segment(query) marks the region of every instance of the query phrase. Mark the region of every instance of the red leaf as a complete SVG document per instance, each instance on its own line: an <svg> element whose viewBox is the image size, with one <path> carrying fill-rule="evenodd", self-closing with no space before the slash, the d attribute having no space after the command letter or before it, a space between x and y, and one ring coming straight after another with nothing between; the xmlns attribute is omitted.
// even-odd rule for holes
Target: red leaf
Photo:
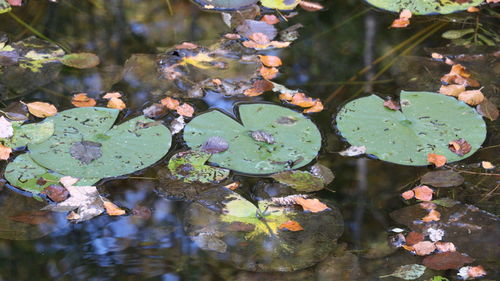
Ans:
<svg viewBox="0 0 500 281"><path fill-rule="evenodd" d="M437 253L428 257L424 258L422 262L424 266L433 269L437 270L458 269L465 264L472 263L474 259L458 252L444 252L442 253Z"/></svg>

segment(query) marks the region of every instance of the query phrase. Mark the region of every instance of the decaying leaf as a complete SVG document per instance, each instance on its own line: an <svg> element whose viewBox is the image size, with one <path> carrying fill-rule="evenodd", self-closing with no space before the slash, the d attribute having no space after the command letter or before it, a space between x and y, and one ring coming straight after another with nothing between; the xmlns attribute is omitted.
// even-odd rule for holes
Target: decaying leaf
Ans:
<svg viewBox="0 0 500 281"><path fill-rule="evenodd" d="M205 152L211 153L211 154L224 152L225 151L229 148L229 144L228 143L224 138L217 136L213 136L208 139L201 147L201 149Z"/></svg>
<svg viewBox="0 0 500 281"><path fill-rule="evenodd" d="M414 198L415 194L413 190L410 190L406 191L401 194L402 198L406 200L410 200L410 199Z"/></svg>
<svg viewBox="0 0 500 281"><path fill-rule="evenodd" d="M439 90L439 93L450 96L458 97L460 93L464 92L465 90L465 85L457 85L453 84L451 85L442 85Z"/></svg>
<svg viewBox="0 0 500 281"><path fill-rule="evenodd" d="M297 204L301 205L304 211L309 211L315 213L327 210L329 208L328 206L317 199L308 199L300 197L295 197L294 199Z"/></svg>
<svg viewBox="0 0 500 281"><path fill-rule="evenodd" d="M456 251L452 252L448 252L436 253L423 259L422 263L429 268L437 270L458 269L465 264L471 263L475 260L470 257L460 253Z"/></svg>
<svg viewBox="0 0 500 281"><path fill-rule="evenodd" d="M422 176L420 180L422 184L430 185L436 187L449 187L461 185L464 181L464 179L459 173L452 170L438 170L429 172L428 172Z"/></svg>
<svg viewBox="0 0 500 281"><path fill-rule="evenodd" d="M437 241L435 244L436 247L439 252L455 252L456 250L456 249L455 245L451 242L447 242Z"/></svg>
<svg viewBox="0 0 500 281"><path fill-rule="evenodd" d="M410 264L408 265L404 265L398 268L392 273L388 275L380 276L379 278L393 277L397 277L406 280L414 280L420 278L424 273L426 269L426 267L422 265L416 264Z"/></svg>
<svg viewBox="0 0 500 281"><path fill-rule="evenodd" d="M58 203L63 201L67 199L70 195L68 191L65 187L56 184L52 184L44 188L44 189L41 193L46 195L53 201Z"/></svg>
<svg viewBox="0 0 500 281"><path fill-rule="evenodd" d="M454 153L460 156L461 156L465 155L471 151L471 146L465 139L461 138L460 139L449 142L449 149Z"/></svg>
<svg viewBox="0 0 500 281"><path fill-rule="evenodd" d="M290 220L283 223L279 226L279 229L283 230L294 231L301 231L305 229L296 221Z"/></svg>
<svg viewBox="0 0 500 281"><path fill-rule="evenodd" d="M126 211L120 208L116 205L110 201L104 198L102 198L103 200L103 205L107 214L111 216L118 216L125 215L126 213Z"/></svg>
<svg viewBox="0 0 500 281"><path fill-rule="evenodd" d="M429 153L427 157L427 161L432 164L433 164L437 167L441 167L445 165L447 160L445 156L432 153Z"/></svg>
<svg viewBox="0 0 500 281"><path fill-rule="evenodd" d="M275 15L269 14L267 14L262 16L261 21L266 22L268 24L273 25L279 23L280 21Z"/></svg>
<svg viewBox="0 0 500 281"><path fill-rule="evenodd" d="M192 117L194 113L194 108L190 105L186 103L184 103L180 105L176 108L176 111L179 115L187 117Z"/></svg>
<svg viewBox="0 0 500 281"><path fill-rule="evenodd" d="M422 256L428 255L436 250L436 248L433 242L429 241L421 241L423 242L419 242L413 245L412 246L414 250L417 255Z"/></svg>
<svg viewBox="0 0 500 281"><path fill-rule="evenodd" d="M165 97L167 98L163 98L160 102L166 107L171 110L176 110L180 104L180 102L179 101L175 99L170 97Z"/></svg>
<svg viewBox="0 0 500 281"><path fill-rule="evenodd" d="M485 98L481 90L470 90L462 92L458 95L458 99L472 106L475 106L482 103L483 102Z"/></svg>
<svg viewBox="0 0 500 281"><path fill-rule="evenodd" d="M9 159L11 152L12 154L12 149L9 147L3 146L5 145L0 144L0 160L7 160Z"/></svg>
<svg viewBox="0 0 500 281"><path fill-rule="evenodd" d="M91 68L97 66L100 62L100 61L99 57L92 53L73 53L65 55L63 57L59 58L59 61L64 64L64 65L69 66L74 68L83 69Z"/></svg>
<svg viewBox="0 0 500 281"><path fill-rule="evenodd" d="M155 103L145 108L143 111L144 116L148 117L149 118L159 118L164 116L168 111L168 110L163 104L159 103Z"/></svg>
<svg viewBox="0 0 500 281"><path fill-rule="evenodd" d="M423 185L413 188L413 190L415 194L415 198L422 201L430 201L432 200L433 190L427 186Z"/></svg>
<svg viewBox="0 0 500 281"><path fill-rule="evenodd" d="M423 223L424 222L439 221L441 215L437 210L433 209L429 211L428 215L422 218Z"/></svg>
<svg viewBox="0 0 500 281"><path fill-rule="evenodd" d="M307 113L312 113L321 112L324 108L323 104L320 100L316 99L314 105L309 108L306 109L302 112Z"/></svg>
<svg viewBox="0 0 500 281"><path fill-rule="evenodd" d="M423 241L424 241L425 237L424 235L418 232L417 232L411 231L413 232L409 232L405 238L406 241L406 245L412 246Z"/></svg>
<svg viewBox="0 0 500 281"><path fill-rule="evenodd" d="M282 62L280 58L276 56L271 56L259 55L259 57L261 61L263 64L264 65L268 67L278 67L282 65Z"/></svg>
<svg viewBox="0 0 500 281"><path fill-rule="evenodd" d="M33 102L26 104L30 113L35 116L41 118L43 118L55 115L57 112L57 108L53 105L48 103L42 102Z"/></svg>
<svg viewBox="0 0 500 281"><path fill-rule="evenodd" d="M300 192L312 192L320 190L325 187L325 183L323 178L316 176L311 173L307 171L285 171L280 173L274 174L271 177L281 183L288 185L296 190Z"/></svg>
<svg viewBox="0 0 500 281"><path fill-rule="evenodd" d="M86 93L78 93L72 97L71 103L76 107L92 107L96 105L96 103L95 99L88 97Z"/></svg>
<svg viewBox="0 0 500 281"><path fill-rule="evenodd" d="M389 100L384 101L383 105L387 108L393 110L400 110L401 106L400 106L399 102L395 101L391 99L387 99Z"/></svg>
<svg viewBox="0 0 500 281"><path fill-rule="evenodd" d="M268 67L262 66L260 69L260 73L263 78L269 80L274 79L277 75L279 72L279 70L277 68L273 67Z"/></svg>
<svg viewBox="0 0 500 281"><path fill-rule="evenodd" d="M494 169L495 167L491 162L487 161L482 161L481 164L482 168L487 169Z"/></svg>
<svg viewBox="0 0 500 281"><path fill-rule="evenodd" d="M493 121L499 118L499 111L496 105L486 98L484 98L483 102L477 105L476 109L481 115Z"/></svg>
<svg viewBox="0 0 500 281"><path fill-rule="evenodd" d="M110 98L107 104L108 109L109 108L118 109L118 110L122 110L126 108L126 105L121 98Z"/></svg>
<svg viewBox="0 0 500 281"><path fill-rule="evenodd" d="M174 177L188 183L192 182L211 183L217 183L228 177L230 171L226 169L204 165L206 163L212 155L212 154L206 152L191 150L188 151L180 152L174 155L169 161L168 168Z"/></svg>
<svg viewBox="0 0 500 281"><path fill-rule="evenodd" d="M487 273L481 265L477 266L469 266L463 267L459 269L459 273L457 275L461 277L461 279L466 280L475 278L479 278L485 276Z"/></svg>

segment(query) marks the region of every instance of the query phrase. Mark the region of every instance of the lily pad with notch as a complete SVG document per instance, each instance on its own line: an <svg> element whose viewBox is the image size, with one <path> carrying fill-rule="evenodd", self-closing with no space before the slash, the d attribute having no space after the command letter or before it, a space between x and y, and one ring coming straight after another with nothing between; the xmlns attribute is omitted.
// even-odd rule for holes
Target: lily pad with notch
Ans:
<svg viewBox="0 0 500 281"><path fill-rule="evenodd" d="M368 3L378 8L394 12L399 12L404 9L410 10L413 14L418 15L441 14L447 14L466 10L470 7L478 6L484 1L482 0L461 1L445 0L430 1L426 0L415 0L411 1L399 0L364 0Z"/></svg>
<svg viewBox="0 0 500 281"><path fill-rule="evenodd" d="M186 182L215 183L219 182L228 177L230 171L226 169L209 166L204 164L211 158L211 154L206 152L190 150L191 151L186 151L175 154L169 161L168 167L170 171L176 178Z"/></svg>
<svg viewBox="0 0 500 281"><path fill-rule="evenodd" d="M366 153L374 155L382 160L404 165L427 165L427 155L431 153L444 155L448 162L458 161L468 157L478 150L486 137L486 126L484 120L474 109L452 97L429 92L410 92L402 91L400 96L401 111L391 110L383 106L384 100L376 95L360 98L350 102L341 109L336 118L337 127L343 137L353 146L366 146ZM459 156L451 151L448 146L450 142L461 138L465 139L471 146L471 151L463 156Z"/></svg>
<svg viewBox="0 0 500 281"><path fill-rule="evenodd" d="M311 266L325 258L335 247L335 240L343 233L343 220L339 211L333 207L327 211L318 213L304 212L301 207L293 205L281 205L274 203L271 199L258 201L255 205L240 195L226 188L218 187L201 193L186 211L186 231L199 247L205 250L213 257L222 261L228 262L243 270L256 271L294 271ZM291 221L296 222L302 226L304 230L296 231L290 231L281 226Z"/></svg>
<svg viewBox="0 0 500 281"><path fill-rule="evenodd" d="M321 134L313 122L299 113L287 108L271 104L256 103L258 104L243 104L238 107L241 123L225 114L219 111L215 110L199 115L186 125L184 132L184 139L189 147L193 149L200 149L210 139L214 137L220 137L228 143L228 149L219 153L214 153L209 160L221 167L248 174L265 175L305 166L315 158L321 146Z"/></svg>
<svg viewBox="0 0 500 281"><path fill-rule="evenodd" d="M45 142L29 145L30 157L40 165L59 174L82 178L99 178L114 177L128 174L147 167L161 159L169 150L171 143L171 134L167 127L156 121L140 116L113 127L120 110L105 108L91 107L77 108L64 111L55 116L47 118L54 121L55 127L54 134Z"/></svg>

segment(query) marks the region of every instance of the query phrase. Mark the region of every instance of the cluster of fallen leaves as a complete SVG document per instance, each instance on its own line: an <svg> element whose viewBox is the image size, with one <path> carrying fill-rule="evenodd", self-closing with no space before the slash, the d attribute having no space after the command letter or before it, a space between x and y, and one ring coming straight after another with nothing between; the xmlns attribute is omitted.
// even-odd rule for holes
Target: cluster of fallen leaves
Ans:
<svg viewBox="0 0 500 281"><path fill-rule="evenodd" d="M459 139L450 141L448 144L448 147L450 151L460 156L466 155L466 154L470 152L472 147L471 146L465 139L461 138ZM431 153L430 152L427 156L427 161L432 164L433 164L437 167L441 167L445 165L447 161L446 156L437 154Z"/></svg>
<svg viewBox="0 0 500 281"><path fill-rule="evenodd" d="M107 100L107 107L115 109L122 110L126 108L126 104L122 99L122 94L118 92L110 92L103 95L103 99ZM73 96L71 102L75 107L92 107L96 105L97 101L89 96L85 93L78 93Z"/></svg>
<svg viewBox="0 0 500 281"><path fill-rule="evenodd" d="M421 219L424 223L435 221L439 221L441 214L435 209L437 205L431 202L433 197L434 190L429 187L425 185L421 185L409 190L404 192L400 195L406 200L409 200L413 198L420 200L425 202L420 204L421 207L429 212L426 216Z"/></svg>
<svg viewBox="0 0 500 281"><path fill-rule="evenodd" d="M399 18L394 20L391 25L392 28L402 28L406 27L410 24L410 20L409 20L412 16L412 15L411 11L407 9L404 9L400 12L399 17Z"/></svg>
<svg viewBox="0 0 500 281"><path fill-rule="evenodd" d="M46 210L60 212L71 212L67 215L67 219L76 222L80 222L88 220L105 212L111 216L116 216L125 215L126 211L120 208L110 201L99 194L95 186L74 186L78 181L78 179L68 176L60 178L60 185L52 185L46 188L42 193L47 195L52 200L56 202L55 204L48 205L41 210Z"/></svg>
<svg viewBox="0 0 500 281"><path fill-rule="evenodd" d="M317 199L311 199L304 195L298 194L300 195L293 195L282 197L272 198L272 202L278 205L286 206L287 205L299 205L304 209L302 210L315 213L324 211L330 209L328 206Z"/></svg>
<svg viewBox="0 0 500 281"><path fill-rule="evenodd" d="M444 84L439 88L439 93L446 95L455 97L464 102L472 106L476 106L476 110L483 116L493 121L499 117L499 112L497 106L487 99L482 92L482 88L478 88L481 86L479 82L471 77L471 73L467 71L465 67L460 64L455 64L451 59L443 57L441 54L433 53L432 58L439 60L443 60L448 64L452 66L450 72L441 77L441 82ZM475 89L467 89L469 88L477 88Z"/></svg>

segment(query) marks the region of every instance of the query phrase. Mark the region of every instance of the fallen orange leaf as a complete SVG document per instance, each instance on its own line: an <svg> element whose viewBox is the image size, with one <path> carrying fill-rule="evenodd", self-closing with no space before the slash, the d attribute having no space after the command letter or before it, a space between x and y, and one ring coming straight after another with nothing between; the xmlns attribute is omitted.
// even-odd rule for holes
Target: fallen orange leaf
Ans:
<svg viewBox="0 0 500 281"><path fill-rule="evenodd" d="M234 182L232 183L224 186L227 188L231 190L235 190L236 189L240 186L240 182Z"/></svg>
<svg viewBox="0 0 500 281"><path fill-rule="evenodd" d="M76 107L92 107L96 105L96 103L95 99L88 97L86 93L79 93L75 95L74 95L71 101L72 104Z"/></svg>
<svg viewBox="0 0 500 281"><path fill-rule="evenodd" d="M291 220L286 222L285 222L280 225L279 228L279 229L283 230L294 231L301 231L305 229L296 221Z"/></svg>
<svg viewBox="0 0 500 281"><path fill-rule="evenodd" d="M303 107L305 108L314 106L315 104L315 100L309 97L308 97L303 93L296 93L292 98L291 103L298 106Z"/></svg>
<svg viewBox="0 0 500 281"><path fill-rule="evenodd" d="M25 105L27 106L30 113L37 117L42 118L43 118L55 115L57 112L57 108L53 105L48 103L42 102L32 102Z"/></svg>
<svg viewBox="0 0 500 281"><path fill-rule="evenodd" d="M3 146L5 145L0 144L0 160L7 160L9 159L11 152L12 154L12 149L9 147Z"/></svg>
<svg viewBox="0 0 500 281"><path fill-rule="evenodd" d="M167 97L160 100L160 103L164 105L166 107L171 110L176 110L180 103L179 101L170 97Z"/></svg>
<svg viewBox="0 0 500 281"><path fill-rule="evenodd" d="M470 152L471 150L471 146L465 139L461 138L460 139L450 142L449 143L449 147L450 151L460 156L462 156Z"/></svg>
<svg viewBox="0 0 500 281"><path fill-rule="evenodd" d="M395 101L391 99L384 101L383 105L385 105L383 106L389 109L394 110L395 110L395 111L400 109L401 108L398 102Z"/></svg>
<svg viewBox="0 0 500 281"><path fill-rule="evenodd" d="M324 9L324 6L320 4L315 2L311 2L302 0L302 1L299 2L299 4L301 7L303 9L307 11L312 12L318 11Z"/></svg>
<svg viewBox="0 0 500 281"><path fill-rule="evenodd" d="M481 90L471 90L462 92L458 95L458 99L465 102L466 103L473 106L477 105L483 102L485 98Z"/></svg>
<svg viewBox="0 0 500 281"><path fill-rule="evenodd" d="M465 91L465 85L442 85L439 90L439 93L450 96L458 97L459 94Z"/></svg>
<svg viewBox="0 0 500 281"><path fill-rule="evenodd" d="M107 106L109 108L111 108L121 110L126 108L126 104L119 98L112 98L108 101Z"/></svg>
<svg viewBox="0 0 500 281"><path fill-rule="evenodd" d="M118 92L108 92L110 93L106 93L103 97L105 99L120 98L123 96Z"/></svg>
<svg viewBox="0 0 500 281"><path fill-rule="evenodd" d="M473 13L481 11L480 10L480 9L476 7L469 7L467 10L467 12Z"/></svg>
<svg viewBox="0 0 500 281"><path fill-rule="evenodd" d="M432 196L434 191L432 189L425 185L421 185L414 188L413 189L414 195L415 193L415 198L422 201L430 201L432 200Z"/></svg>
<svg viewBox="0 0 500 281"><path fill-rule="evenodd" d="M268 67L262 66L260 69L260 73L263 78L269 80L275 78L278 73L279 72L277 68L273 67Z"/></svg>
<svg viewBox="0 0 500 281"><path fill-rule="evenodd" d="M457 64L453 65L449 73L451 75L455 74L456 75L463 76L461 77L467 78L471 76L471 74L467 71L465 67L460 64Z"/></svg>
<svg viewBox="0 0 500 281"><path fill-rule="evenodd" d="M494 169L495 167L491 162L487 161L482 161L481 164L482 168L487 169Z"/></svg>
<svg viewBox="0 0 500 281"><path fill-rule="evenodd" d="M282 93L279 95L279 99L281 100L290 101L293 99L293 95L290 93L288 92L284 92L286 93Z"/></svg>
<svg viewBox="0 0 500 281"><path fill-rule="evenodd" d="M107 214L111 216L118 216L125 215L126 213L126 211L120 208L116 205L110 201L103 199L103 205L105 209Z"/></svg>
<svg viewBox="0 0 500 281"><path fill-rule="evenodd" d="M178 114L179 114L186 117L192 117L194 113L194 108L190 105L186 103L181 104L183 105L178 106L176 110Z"/></svg>
<svg viewBox="0 0 500 281"><path fill-rule="evenodd" d="M439 212L434 209L430 211L428 215L423 218L422 219L423 222L439 221L441 216L440 212Z"/></svg>
<svg viewBox="0 0 500 281"><path fill-rule="evenodd" d="M445 165L447 160L445 156L432 153L429 153L427 157L427 161L432 164L433 164L437 167L441 167Z"/></svg>
<svg viewBox="0 0 500 281"><path fill-rule="evenodd" d="M410 23L411 22L407 19L403 19L399 18L393 21L391 25L392 28L402 28L407 27Z"/></svg>
<svg viewBox="0 0 500 281"><path fill-rule="evenodd" d="M261 21L266 22L268 24L273 25L279 23L280 21L275 15L269 14L268 15L264 15L261 19Z"/></svg>
<svg viewBox="0 0 500 281"><path fill-rule="evenodd" d="M282 65L282 62L280 58L276 56L269 56L259 55L259 57L261 61L265 66L270 67L277 67Z"/></svg>
<svg viewBox="0 0 500 281"><path fill-rule="evenodd" d="M304 211L309 211L314 213L323 211L329 209L328 206L317 199L306 199L301 197L297 197L293 199L297 204L301 205Z"/></svg>
<svg viewBox="0 0 500 281"><path fill-rule="evenodd" d="M304 110L304 113L313 113L320 112L325 108L320 100L316 100L314 105L311 107Z"/></svg>
<svg viewBox="0 0 500 281"><path fill-rule="evenodd" d="M422 234L417 232L411 231L413 232L409 232L405 238L406 242L406 245L411 246L423 241L424 241L425 236ZM413 248L412 251L414 250Z"/></svg>
<svg viewBox="0 0 500 281"><path fill-rule="evenodd" d="M472 278L476 278L481 277L486 275L487 273L481 265L477 266L472 266L468 268L467 272L468 276Z"/></svg>
<svg viewBox="0 0 500 281"><path fill-rule="evenodd" d="M404 192L400 195L404 198L402 199L408 200L412 199L415 195L413 191L414 190L409 190Z"/></svg>
<svg viewBox="0 0 500 281"><path fill-rule="evenodd" d="M455 245L451 242L445 242L439 241L435 243L435 245L438 251L443 252L455 252L456 250L456 249Z"/></svg>
<svg viewBox="0 0 500 281"><path fill-rule="evenodd" d="M253 83L253 87L244 91L244 95L247 96L258 96L262 94L267 91L269 91L273 89L273 84L270 82L266 80L258 80Z"/></svg>

